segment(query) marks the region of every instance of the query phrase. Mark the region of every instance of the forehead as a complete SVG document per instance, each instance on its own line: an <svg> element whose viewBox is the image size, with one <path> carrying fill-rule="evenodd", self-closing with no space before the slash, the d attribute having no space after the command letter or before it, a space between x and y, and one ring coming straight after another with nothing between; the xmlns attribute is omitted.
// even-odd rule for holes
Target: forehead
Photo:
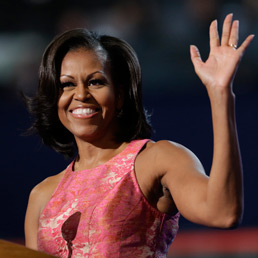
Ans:
<svg viewBox="0 0 258 258"><path fill-rule="evenodd" d="M74 60L82 59L86 60L99 62L103 63L106 62L107 58L107 55L105 51L103 50L95 50L83 48L79 48L77 49L73 49L67 52L64 57L62 61L62 63L67 62L71 62Z"/></svg>
<svg viewBox="0 0 258 258"><path fill-rule="evenodd" d="M83 48L78 48L80 49L71 50L65 55L61 63L62 68L69 66L78 64L93 65L99 65L104 66L107 62L107 55L105 51L103 50L97 51L99 50L90 50Z"/></svg>

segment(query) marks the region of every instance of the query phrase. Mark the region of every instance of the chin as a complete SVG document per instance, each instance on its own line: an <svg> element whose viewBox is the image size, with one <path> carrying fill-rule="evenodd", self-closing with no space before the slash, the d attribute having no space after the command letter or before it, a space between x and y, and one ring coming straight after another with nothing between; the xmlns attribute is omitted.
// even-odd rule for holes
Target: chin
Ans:
<svg viewBox="0 0 258 258"><path fill-rule="evenodd" d="M84 132L74 134L76 141L77 139L79 140L87 142L93 142L101 140L107 139L107 134L106 134L103 132L93 131L95 130L91 131L87 131L87 133L86 134L84 129Z"/></svg>

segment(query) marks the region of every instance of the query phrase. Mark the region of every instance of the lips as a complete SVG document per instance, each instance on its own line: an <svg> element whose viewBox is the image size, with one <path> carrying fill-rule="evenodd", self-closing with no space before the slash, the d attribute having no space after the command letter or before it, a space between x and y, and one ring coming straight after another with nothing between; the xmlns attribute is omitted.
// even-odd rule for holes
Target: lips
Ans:
<svg viewBox="0 0 258 258"><path fill-rule="evenodd" d="M99 111L100 110L96 108L92 108L86 107L88 108L79 107L77 108L76 108L70 111L74 117L80 118L84 118L91 117Z"/></svg>
<svg viewBox="0 0 258 258"><path fill-rule="evenodd" d="M86 108L78 108L72 111L73 114L82 115L88 115L92 114L96 112L96 109Z"/></svg>

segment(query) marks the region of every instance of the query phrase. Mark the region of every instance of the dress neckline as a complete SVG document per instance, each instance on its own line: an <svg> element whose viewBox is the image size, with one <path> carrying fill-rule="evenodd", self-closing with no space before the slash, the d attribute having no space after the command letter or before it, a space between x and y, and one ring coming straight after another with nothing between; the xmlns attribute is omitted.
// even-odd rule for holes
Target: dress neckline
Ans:
<svg viewBox="0 0 258 258"><path fill-rule="evenodd" d="M74 170L74 166L76 158L74 159L68 167L68 171L70 172L77 173L88 171L91 171L102 167L108 164L113 162L113 161L117 159L122 155L137 141L141 141L144 139L139 139L141 140L134 140L128 143L128 144L122 151L115 155L111 158L105 162L95 167L91 168L78 170Z"/></svg>

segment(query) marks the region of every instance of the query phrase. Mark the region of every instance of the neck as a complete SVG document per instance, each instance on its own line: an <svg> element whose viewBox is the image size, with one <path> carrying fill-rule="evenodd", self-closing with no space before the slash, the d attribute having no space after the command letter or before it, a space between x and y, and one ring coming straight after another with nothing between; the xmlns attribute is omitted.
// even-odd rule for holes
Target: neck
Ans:
<svg viewBox="0 0 258 258"><path fill-rule="evenodd" d="M93 168L98 166L106 162L119 153L125 148L128 144L124 142L120 143L116 142L113 140L100 141L88 142L82 140L76 139L76 141L78 149L78 156L75 162L74 166L74 170L80 170Z"/></svg>

